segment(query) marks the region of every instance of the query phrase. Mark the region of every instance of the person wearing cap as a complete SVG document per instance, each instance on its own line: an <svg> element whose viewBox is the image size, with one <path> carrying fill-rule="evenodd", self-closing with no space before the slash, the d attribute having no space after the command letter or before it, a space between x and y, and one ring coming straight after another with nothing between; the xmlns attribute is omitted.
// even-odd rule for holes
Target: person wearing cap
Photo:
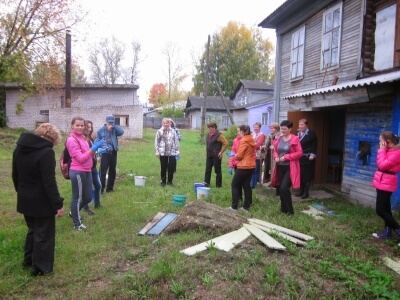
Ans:
<svg viewBox="0 0 400 300"><path fill-rule="evenodd" d="M98 130L97 135L97 140L104 140L105 142L104 147L108 150L101 155L100 174L100 179L102 187L101 193L104 194L104 188L106 188L106 192L114 192L114 184L116 176L117 154L119 149L117 137L124 135L124 130L119 126L115 124L115 118L112 114L106 117L106 124ZM106 184L106 176L108 170L107 187Z"/></svg>

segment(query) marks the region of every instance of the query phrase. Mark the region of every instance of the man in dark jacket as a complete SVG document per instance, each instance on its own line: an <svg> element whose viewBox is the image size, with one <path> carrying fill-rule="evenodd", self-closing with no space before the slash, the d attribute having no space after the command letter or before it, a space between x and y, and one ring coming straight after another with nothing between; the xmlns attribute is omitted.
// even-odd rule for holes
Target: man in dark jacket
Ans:
<svg viewBox="0 0 400 300"><path fill-rule="evenodd" d="M61 139L61 135L57 128L48 123L43 123L36 129L35 134L29 133L22 133L13 154L12 171L12 177L15 189L17 193L17 211L24 215L28 230L25 241L23 266L27 268L31 267L31 274L34 276L50 274L53 270L55 245L55 216L61 217L64 213L63 208L63 200L60 196L56 182L55 171L56 164L55 153L53 149L53 145L59 143Z"/></svg>
<svg viewBox="0 0 400 300"><path fill-rule="evenodd" d="M209 133L206 139L206 150L207 154L206 163L206 167L204 181L205 186L209 186L210 184L212 168L214 167L215 175L216 173L216 187L218 188L222 186L222 176L221 167L222 155L228 146L228 142L222 133L217 130L217 123L211 122L206 125L209 129Z"/></svg>
<svg viewBox="0 0 400 300"><path fill-rule="evenodd" d="M316 132L308 128L308 121L305 119L300 119L299 122L299 128L297 134L299 137L300 141L303 151L303 155L300 159L300 178L301 182L300 189L295 195L295 196L305 199L309 197L309 188L311 183L314 179L315 169L315 163L317 148L317 137Z"/></svg>

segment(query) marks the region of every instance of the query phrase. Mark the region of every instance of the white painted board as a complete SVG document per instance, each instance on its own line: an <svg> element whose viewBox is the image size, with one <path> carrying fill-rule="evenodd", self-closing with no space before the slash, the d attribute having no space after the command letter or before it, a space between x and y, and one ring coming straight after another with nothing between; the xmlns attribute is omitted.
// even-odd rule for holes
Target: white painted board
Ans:
<svg viewBox="0 0 400 300"><path fill-rule="evenodd" d="M250 218L248 221L251 222L273 229L286 234L302 240L309 241L314 239L314 237L295 231L284 227L280 226L264 221L257 219Z"/></svg>
<svg viewBox="0 0 400 300"><path fill-rule="evenodd" d="M273 233L295 244L303 246L307 244L308 243L304 241L296 238L292 236L286 234L269 228L256 223L250 222L250 225L252 225L266 232L267 233Z"/></svg>
<svg viewBox="0 0 400 300"><path fill-rule="evenodd" d="M269 248L277 250L286 250L286 248L281 244L274 239L265 232L258 228L252 225L248 224L243 224L243 225L250 233L256 237Z"/></svg>
<svg viewBox="0 0 400 300"><path fill-rule="evenodd" d="M243 227L233 232L232 231L233 235L228 236L228 238L225 238L215 243L215 247L221 250L228 252L238 244L239 244L245 240L250 236L251 236L251 233Z"/></svg>

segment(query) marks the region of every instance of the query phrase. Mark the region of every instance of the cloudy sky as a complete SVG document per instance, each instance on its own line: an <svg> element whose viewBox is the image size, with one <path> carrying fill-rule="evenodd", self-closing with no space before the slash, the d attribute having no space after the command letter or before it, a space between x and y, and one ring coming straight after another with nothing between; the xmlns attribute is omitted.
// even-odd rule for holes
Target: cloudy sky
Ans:
<svg viewBox="0 0 400 300"><path fill-rule="evenodd" d="M191 76L193 72L193 56L198 57L203 51L209 35L211 36L227 25L228 21L235 21L245 25L249 28L255 27L266 17L282 4L286 0L249 0L245 1L231 0L205 0L201 1L175 0L149 0L143 1L121 0L79 0L85 10L89 11L84 27L71 33L73 37L73 54L78 60L80 66L85 70L86 76L90 78L90 72L87 63L87 46L113 35L128 45L133 40L139 41L142 48L140 55L142 61L139 66L139 78L138 83L140 87L138 91L139 101L143 103L147 101L149 90L154 83L165 83L167 79L167 64L163 51L167 43L173 43L179 50L181 60L189 77L182 87L189 90L191 86ZM275 42L275 31L262 29L263 35Z"/></svg>

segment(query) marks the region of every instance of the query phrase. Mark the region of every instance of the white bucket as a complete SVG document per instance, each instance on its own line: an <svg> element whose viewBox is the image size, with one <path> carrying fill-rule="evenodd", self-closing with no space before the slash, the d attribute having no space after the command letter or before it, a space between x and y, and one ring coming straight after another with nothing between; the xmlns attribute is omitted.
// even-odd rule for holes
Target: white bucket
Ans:
<svg viewBox="0 0 400 300"><path fill-rule="evenodd" d="M143 176L135 176L134 178L135 182L135 186L145 186L145 184L147 177Z"/></svg>
<svg viewBox="0 0 400 300"><path fill-rule="evenodd" d="M203 200L207 198L208 198L210 192L210 188L206 187L197 187L197 199L199 200Z"/></svg>

